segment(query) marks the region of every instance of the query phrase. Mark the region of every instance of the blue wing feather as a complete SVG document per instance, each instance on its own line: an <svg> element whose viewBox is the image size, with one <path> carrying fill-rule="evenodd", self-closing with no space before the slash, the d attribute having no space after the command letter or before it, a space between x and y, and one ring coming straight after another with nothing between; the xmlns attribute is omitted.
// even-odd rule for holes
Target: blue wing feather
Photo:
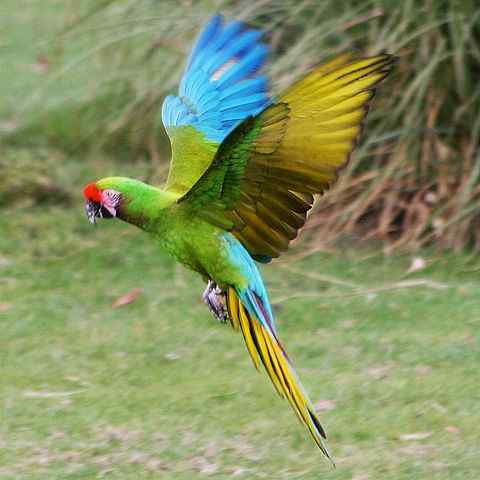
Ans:
<svg viewBox="0 0 480 480"><path fill-rule="evenodd" d="M189 58L180 84L178 96L167 96L162 107L162 120L167 130L184 125L189 125L202 132L207 140L221 143L234 127L245 118L257 114L269 105L268 84L266 77L257 73L263 65L267 57L268 49L260 40L262 33L236 20L225 24L221 15L216 15L209 21L200 34Z"/></svg>
<svg viewBox="0 0 480 480"><path fill-rule="evenodd" d="M223 100L229 98L241 97L245 95L249 95L260 92L262 93L268 89L268 85L266 77L262 75L259 75L254 78L242 81L227 88L222 90L220 98Z"/></svg>
<svg viewBox="0 0 480 480"><path fill-rule="evenodd" d="M222 20L221 15L214 15L209 21L200 34L193 48L189 58L187 64L186 70L188 70L193 60L197 57L199 52L205 48L210 42L218 33L221 28Z"/></svg>
<svg viewBox="0 0 480 480"><path fill-rule="evenodd" d="M252 48L254 48L261 35L261 33L257 31L247 31L232 39L230 43L225 45L219 44L214 45L213 49L203 51L203 53L192 66L192 68L203 68L207 73L211 75L229 61L241 57L244 53Z"/></svg>
<svg viewBox="0 0 480 480"><path fill-rule="evenodd" d="M218 80L219 88L225 88L240 80L253 74L263 65L267 55L267 50L265 46L261 45L257 45L253 50L248 53L239 61L226 71Z"/></svg>

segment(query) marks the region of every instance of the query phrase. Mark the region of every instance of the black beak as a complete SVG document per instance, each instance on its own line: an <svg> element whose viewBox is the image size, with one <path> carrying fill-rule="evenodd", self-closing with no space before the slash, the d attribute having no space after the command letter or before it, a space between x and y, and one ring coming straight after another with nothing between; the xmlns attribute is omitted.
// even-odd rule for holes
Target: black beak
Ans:
<svg viewBox="0 0 480 480"><path fill-rule="evenodd" d="M87 201L85 204L85 209L86 215L90 223L95 224L96 222L96 218L100 209L100 205L95 203L91 201Z"/></svg>

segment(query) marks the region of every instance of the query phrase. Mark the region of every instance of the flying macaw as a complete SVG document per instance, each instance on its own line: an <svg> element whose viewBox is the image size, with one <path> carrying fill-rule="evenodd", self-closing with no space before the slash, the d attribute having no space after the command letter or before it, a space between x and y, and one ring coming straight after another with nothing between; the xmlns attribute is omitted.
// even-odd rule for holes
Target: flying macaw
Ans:
<svg viewBox="0 0 480 480"><path fill-rule="evenodd" d="M207 24L197 39L186 65L177 96L167 96L162 106L162 120L171 141L172 157L168 179L163 187L152 186L131 178L115 177L104 178L84 186L85 208L90 223L99 218L119 218L151 234L160 248L185 266L199 273L208 284L202 297L215 317L242 332L246 346L256 368L262 363L278 393L287 400L322 452L330 459L325 443L325 432L279 338L265 287L256 262L267 263L284 252L303 226L316 194L322 194L336 179L338 170L345 165L358 139L375 87L390 71L394 58L386 54L357 59L348 54L343 54L316 68L277 97L269 97L267 78L258 72L266 61L268 48L261 40L261 33L238 21L226 22L217 14Z"/></svg>

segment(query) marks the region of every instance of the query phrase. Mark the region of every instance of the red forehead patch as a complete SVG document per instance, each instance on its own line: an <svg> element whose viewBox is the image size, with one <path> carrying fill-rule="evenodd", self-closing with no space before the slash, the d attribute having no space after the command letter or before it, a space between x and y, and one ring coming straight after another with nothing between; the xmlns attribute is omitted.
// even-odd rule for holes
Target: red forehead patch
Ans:
<svg viewBox="0 0 480 480"><path fill-rule="evenodd" d="M85 199L96 203L101 203L101 192L94 183L90 183L85 186L83 190L83 194Z"/></svg>

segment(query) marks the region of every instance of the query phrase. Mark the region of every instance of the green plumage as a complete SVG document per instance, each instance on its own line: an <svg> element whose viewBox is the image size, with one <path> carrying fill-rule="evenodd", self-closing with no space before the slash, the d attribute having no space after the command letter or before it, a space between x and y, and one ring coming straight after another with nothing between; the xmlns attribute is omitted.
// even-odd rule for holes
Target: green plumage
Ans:
<svg viewBox="0 0 480 480"><path fill-rule="evenodd" d="M160 248L187 267L199 273L205 278L216 278L219 284L230 284L234 279L239 285L246 283L238 273L238 269L232 265L220 237L224 230L210 223L194 213L191 209L178 203L179 195L129 178L119 177L108 177L97 182L97 186L102 189L109 189L121 192L122 196L122 202L117 211L117 217L139 227L152 235L157 241Z"/></svg>
<svg viewBox="0 0 480 480"><path fill-rule="evenodd" d="M115 212L117 217L139 227L152 235L161 249L189 268L220 287L227 300L228 317L234 328L241 330L254 363L258 365L258 354L276 388L287 399L322 451L329 455L323 444L324 432L302 387L277 337L264 287L252 258L264 262L280 255L303 226L314 201L314 194L321 194L336 180L338 170L345 165L358 139L374 86L386 76L392 64L392 57L385 55L358 60L343 55L320 67L291 87L273 103L256 116L246 118L219 144L205 139L205 135L189 124L167 129L172 145L172 161L168 179L164 188L153 187L132 179L117 177L106 178L96 182L91 201L95 202L106 193L120 198ZM178 119L172 113L174 98L164 114L172 124ZM185 113L188 119L194 118L192 113L182 111L178 115ZM93 192L90 184L86 192Z"/></svg>
<svg viewBox="0 0 480 480"><path fill-rule="evenodd" d="M172 159L171 166L164 190L180 194L185 194L204 173L209 167L218 149L218 144L210 141L206 141L203 135L191 126L182 126L176 128L169 133L171 139L172 155Z"/></svg>

